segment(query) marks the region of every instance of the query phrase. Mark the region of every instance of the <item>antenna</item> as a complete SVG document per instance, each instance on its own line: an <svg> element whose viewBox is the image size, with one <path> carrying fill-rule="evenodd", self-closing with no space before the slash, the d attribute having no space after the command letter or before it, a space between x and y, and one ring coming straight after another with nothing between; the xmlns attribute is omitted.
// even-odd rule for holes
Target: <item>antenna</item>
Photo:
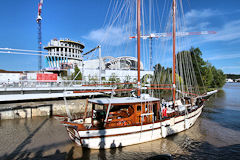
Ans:
<svg viewBox="0 0 240 160"><path fill-rule="evenodd" d="M38 15L36 20L38 24L38 49L40 52L38 66L39 72L42 68L42 55L41 57L42 51L41 53L42 49L42 40L41 25L41 19L42 21L41 13L43 2L43 0L40 0L39 4L38 5Z"/></svg>

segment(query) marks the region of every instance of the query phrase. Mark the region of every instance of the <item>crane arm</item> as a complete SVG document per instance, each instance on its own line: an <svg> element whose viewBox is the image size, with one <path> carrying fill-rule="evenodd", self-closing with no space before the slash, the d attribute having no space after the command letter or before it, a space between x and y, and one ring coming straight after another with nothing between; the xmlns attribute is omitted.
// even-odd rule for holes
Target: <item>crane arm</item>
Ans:
<svg viewBox="0 0 240 160"><path fill-rule="evenodd" d="M42 7L43 3L43 0L40 0L39 4L38 5L38 11L37 22L38 22L42 19L41 14Z"/></svg>
<svg viewBox="0 0 240 160"><path fill-rule="evenodd" d="M216 32L214 31L202 31L198 32L176 32L176 36L184 36L199 35L203 35L212 34L216 34ZM172 33L170 32L168 33L153 33L149 35L143 35L140 37L144 39L151 38L155 38L168 37L172 36ZM137 36L132 36L130 37L128 38L130 39L137 38Z"/></svg>

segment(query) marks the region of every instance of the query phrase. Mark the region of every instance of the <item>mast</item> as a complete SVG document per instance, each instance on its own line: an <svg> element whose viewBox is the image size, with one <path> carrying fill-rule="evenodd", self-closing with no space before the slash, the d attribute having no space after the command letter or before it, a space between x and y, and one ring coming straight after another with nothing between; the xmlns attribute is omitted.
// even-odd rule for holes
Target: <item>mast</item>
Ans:
<svg viewBox="0 0 240 160"><path fill-rule="evenodd" d="M102 70L101 65L101 58L102 60L101 55L101 45L98 46L99 50L99 82L101 85L102 81L101 74Z"/></svg>
<svg viewBox="0 0 240 160"><path fill-rule="evenodd" d="M141 36L140 38L141 34L140 36L141 19L141 0L137 0L137 53L138 61L137 65L138 71L138 76L137 91L137 95L139 98L141 93L140 92L140 40Z"/></svg>
<svg viewBox="0 0 240 160"><path fill-rule="evenodd" d="M176 79L175 75L176 69L176 65L174 64L176 64L175 49L176 32L176 22L175 18L176 14L176 0L173 0L173 72L172 70L173 78L173 102L175 105L175 100L176 96L175 98L176 94L175 96L176 92Z"/></svg>

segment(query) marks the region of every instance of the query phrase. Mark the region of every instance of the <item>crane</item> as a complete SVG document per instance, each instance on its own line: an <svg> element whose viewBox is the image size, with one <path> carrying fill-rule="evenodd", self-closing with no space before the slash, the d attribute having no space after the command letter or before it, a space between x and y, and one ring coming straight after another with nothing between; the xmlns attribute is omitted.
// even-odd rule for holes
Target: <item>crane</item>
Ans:
<svg viewBox="0 0 240 160"><path fill-rule="evenodd" d="M152 33L149 35L141 35L140 37L144 39L149 39L150 41L149 47L150 49L150 70L152 70L152 66L153 68L152 63L152 39L155 38L170 37L172 36L172 33L170 32L168 33ZM197 32L176 32L176 36L180 37L183 36L201 35L213 34L217 34L216 33L215 31L201 31ZM136 36L133 36L129 37L129 39L133 39L138 37Z"/></svg>
<svg viewBox="0 0 240 160"><path fill-rule="evenodd" d="M38 49L40 52L38 66L39 72L42 68L42 55L41 57L42 51L41 53L42 49L42 40L41 25L41 21L42 19L41 14L43 2L43 0L40 0L39 4L38 5L38 15L36 20L38 24Z"/></svg>

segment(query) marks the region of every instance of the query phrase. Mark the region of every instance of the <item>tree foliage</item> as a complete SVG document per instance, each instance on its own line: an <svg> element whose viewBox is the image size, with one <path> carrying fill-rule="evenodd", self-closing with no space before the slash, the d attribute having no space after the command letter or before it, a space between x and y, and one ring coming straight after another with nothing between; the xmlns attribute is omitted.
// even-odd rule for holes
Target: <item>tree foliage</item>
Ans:
<svg viewBox="0 0 240 160"><path fill-rule="evenodd" d="M176 69L177 67L176 75L176 84L178 84L186 86L188 85L193 86L195 82L190 84L186 83L194 76L189 74L194 74L196 82L200 88L221 88L225 83L226 76L224 74L222 70L218 69L215 68L212 64L208 62L203 60L201 50L198 48L193 48L193 46L190 50L184 51L177 53L176 58ZM158 64L154 66L154 73L152 81L153 84L172 84L172 69L170 68L166 68L160 64Z"/></svg>
<svg viewBox="0 0 240 160"><path fill-rule="evenodd" d="M158 64L154 66L154 73L152 81L153 84L171 84L172 82L172 69L170 68L166 68L166 70L164 66L161 66L161 64Z"/></svg>
<svg viewBox="0 0 240 160"><path fill-rule="evenodd" d="M238 74L226 74L227 78L234 79L232 80L239 79L240 77L240 75Z"/></svg>
<svg viewBox="0 0 240 160"><path fill-rule="evenodd" d="M111 76L110 76L108 81L111 83L120 83L120 78L117 77L115 73L112 73Z"/></svg>
<svg viewBox="0 0 240 160"><path fill-rule="evenodd" d="M82 75L79 68L76 65L74 69L74 72L71 77L72 77L73 80L75 78L75 80L82 80ZM78 76L76 77L76 75ZM78 73L79 73L79 74ZM78 75L77 75L78 74ZM76 77L76 78L75 77Z"/></svg>
<svg viewBox="0 0 240 160"><path fill-rule="evenodd" d="M178 63L178 68L184 68L184 65L189 62L183 61L179 61L185 57L189 57L191 62L192 62L193 71L196 77L197 82L199 86L209 88L221 88L225 83L226 76L224 74L222 70L218 69L215 68L212 64L207 61L204 61L202 57L202 53L200 49L198 48L193 48L193 47L188 51L183 51L178 53L177 56ZM183 73L184 77L182 77L185 82L184 78L188 77L187 73ZM183 70L183 72L187 72L185 71Z"/></svg>

